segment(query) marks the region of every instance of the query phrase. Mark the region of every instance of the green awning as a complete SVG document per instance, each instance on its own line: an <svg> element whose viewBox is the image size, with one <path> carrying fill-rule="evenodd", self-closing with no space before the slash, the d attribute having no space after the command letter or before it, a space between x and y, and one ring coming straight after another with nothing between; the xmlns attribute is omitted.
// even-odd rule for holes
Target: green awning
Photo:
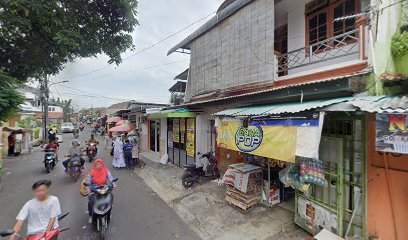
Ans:
<svg viewBox="0 0 408 240"><path fill-rule="evenodd" d="M185 108L181 108L179 109L172 109L162 110L157 112L149 113L147 115L149 119L168 118L195 118L196 116L197 115L193 112L191 112L187 109Z"/></svg>

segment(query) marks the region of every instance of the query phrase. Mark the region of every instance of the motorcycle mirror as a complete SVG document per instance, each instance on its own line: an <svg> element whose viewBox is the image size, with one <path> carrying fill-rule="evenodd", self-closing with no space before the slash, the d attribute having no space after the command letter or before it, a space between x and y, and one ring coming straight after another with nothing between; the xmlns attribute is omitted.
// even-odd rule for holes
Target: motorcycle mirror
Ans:
<svg viewBox="0 0 408 240"><path fill-rule="evenodd" d="M117 182L118 180L118 178L116 178L111 181L113 182Z"/></svg>
<svg viewBox="0 0 408 240"><path fill-rule="evenodd" d="M59 221L65 218L66 216L70 214L69 211L68 213L61 215L58 217L58 221Z"/></svg>
<svg viewBox="0 0 408 240"><path fill-rule="evenodd" d="M7 230L0 233L1 238L2 237L5 237L10 236L15 233L14 232L13 230Z"/></svg>

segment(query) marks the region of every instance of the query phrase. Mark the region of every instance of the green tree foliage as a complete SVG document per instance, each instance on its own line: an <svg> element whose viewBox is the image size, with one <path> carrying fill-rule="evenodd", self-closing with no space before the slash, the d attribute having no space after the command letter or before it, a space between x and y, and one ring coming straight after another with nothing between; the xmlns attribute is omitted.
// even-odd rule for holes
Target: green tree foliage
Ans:
<svg viewBox="0 0 408 240"><path fill-rule="evenodd" d="M45 74L55 75L63 68L64 64L80 57L94 57L100 54L106 54L109 58L109 63L119 64L121 60L121 53L133 47L131 35L138 23L136 16L137 0L4 0L0 0L0 69L2 73L0 80L3 84L3 78L9 76L7 80L8 84L0 86L0 120L4 120L16 111L20 98L16 98L17 93L13 88L15 84L23 83L30 78L42 78Z"/></svg>
<svg viewBox="0 0 408 240"><path fill-rule="evenodd" d="M13 77L22 80L39 75L59 73L65 63L79 57L91 57L103 53L110 57L109 62L119 64L121 60L121 53L133 46L131 34L137 24L136 14L137 0L117 0L113 1L99 0L0 0L0 68Z"/></svg>
<svg viewBox="0 0 408 240"><path fill-rule="evenodd" d="M57 105L63 108L64 116L64 121L68 121L69 119L72 115L74 113L72 105L72 99L66 100L61 100L59 97L56 102Z"/></svg>
<svg viewBox="0 0 408 240"><path fill-rule="evenodd" d="M15 79L12 78L7 75L0 69L0 122L5 121L10 118L17 114L17 110L20 104L24 103L24 98L16 89L20 86Z"/></svg>

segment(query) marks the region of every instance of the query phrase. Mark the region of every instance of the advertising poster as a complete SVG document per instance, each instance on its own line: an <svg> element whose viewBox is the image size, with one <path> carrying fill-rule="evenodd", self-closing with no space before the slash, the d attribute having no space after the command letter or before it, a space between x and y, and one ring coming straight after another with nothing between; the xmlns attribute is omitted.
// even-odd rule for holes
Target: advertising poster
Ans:
<svg viewBox="0 0 408 240"><path fill-rule="evenodd" d="M180 120L180 143L184 144L185 142L185 119L183 118L181 119Z"/></svg>
<svg viewBox="0 0 408 240"><path fill-rule="evenodd" d="M378 151L395 153L408 154L408 133L407 114L376 114L376 150Z"/></svg>
<svg viewBox="0 0 408 240"><path fill-rule="evenodd" d="M178 143L180 142L180 130L179 119L173 119L173 142Z"/></svg>
<svg viewBox="0 0 408 240"><path fill-rule="evenodd" d="M322 123L324 115L314 112L307 112L309 113L286 115L269 117L264 119L255 120L248 123L248 127L244 127L241 121L226 119L219 124L218 129L218 143L220 147L278 160L289 162L295 162L295 156L299 156L311 158L318 158L318 150L321 137Z"/></svg>
<svg viewBox="0 0 408 240"><path fill-rule="evenodd" d="M195 156L195 119L187 119L187 138L186 151L188 156L193 157Z"/></svg>
<svg viewBox="0 0 408 240"><path fill-rule="evenodd" d="M268 126L255 126L251 125L246 128L242 126L242 122L232 121L223 121L219 127L218 132L218 143L221 147L237 151L248 153L255 155L271 158L288 162L295 162L295 157L296 147L297 128L292 126L276 126L272 127Z"/></svg>

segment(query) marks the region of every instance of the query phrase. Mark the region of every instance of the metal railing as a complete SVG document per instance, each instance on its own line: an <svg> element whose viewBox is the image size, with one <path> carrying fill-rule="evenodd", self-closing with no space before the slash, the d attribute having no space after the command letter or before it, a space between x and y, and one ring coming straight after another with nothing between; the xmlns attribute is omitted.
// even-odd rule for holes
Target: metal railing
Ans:
<svg viewBox="0 0 408 240"><path fill-rule="evenodd" d="M359 28L353 30L319 42L306 46L302 48L285 53L277 56L278 68L277 72L281 74L285 75L289 72L287 71L297 68L321 62L328 60L346 56L354 54L359 53L360 49Z"/></svg>

